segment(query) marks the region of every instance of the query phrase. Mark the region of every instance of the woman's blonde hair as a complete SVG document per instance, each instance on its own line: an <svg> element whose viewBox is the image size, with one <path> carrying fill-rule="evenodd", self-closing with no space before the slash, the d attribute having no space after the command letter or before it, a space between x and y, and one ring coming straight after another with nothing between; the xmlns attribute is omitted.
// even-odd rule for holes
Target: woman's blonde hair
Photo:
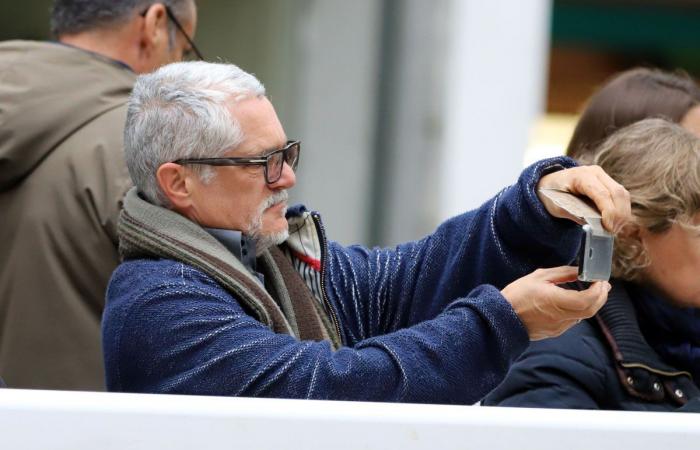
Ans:
<svg viewBox="0 0 700 450"><path fill-rule="evenodd" d="M693 224L693 217L700 209L700 140L681 126L662 119L646 119L628 126L611 135L599 148L593 161L630 192L634 225L654 233L665 233L675 222L686 228L700 230L699 226ZM612 276L631 281L641 281L643 269L650 261L637 233L616 236Z"/></svg>

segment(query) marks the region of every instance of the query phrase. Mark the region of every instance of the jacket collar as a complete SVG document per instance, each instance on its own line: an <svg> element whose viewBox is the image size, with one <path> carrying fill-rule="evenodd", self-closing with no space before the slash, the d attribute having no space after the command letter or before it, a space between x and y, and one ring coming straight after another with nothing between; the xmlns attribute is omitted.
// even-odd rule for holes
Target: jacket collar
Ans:
<svg viewBox="0 0 700 450"><path fill-rule="evenodd" d="M611 290L608 296L608 301L598 313L596 317L606 338L612 349L617 363L626 368L643 368L660 375L669 376L679 376L683 375L690 376L688 372L679 370L665 363L646 341L640 329L635 309L624 283L617 281L613 281Z"/></svg>
<svg viewBox="0 0 700 450"><path fill-rule="evenodd" d="M622 281L613 281L607 302L595 317L599 326L612 351L615 362L614 368L625 391L633 397L652 402L670 401L678 405L685 405L689 399L700 396L700 391L692 380L692 376L687 372L679 370L665 363L647 342L640 329L635 309L626 286Z"/></svg>

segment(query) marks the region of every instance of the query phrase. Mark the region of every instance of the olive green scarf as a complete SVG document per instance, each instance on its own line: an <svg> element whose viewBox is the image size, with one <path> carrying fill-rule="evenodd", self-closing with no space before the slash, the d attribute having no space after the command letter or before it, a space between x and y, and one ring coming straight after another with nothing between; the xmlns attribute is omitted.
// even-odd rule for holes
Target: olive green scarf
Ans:
<svg viewBox="0 0 700 450"><path fill-rule="evenodd" d="M331 324L327 313L315 299L292 263L278 247L267 249L258 259L258 266L265 277L266 288L262 287L241 262L210 234L197 224L171 210L148 203L138 195L133 187L126 195L119 223L120 253L124 259L147 258L160 258L171 259L195 267L213 278L225 289L254 317L277 333L286 333L303 340L330 340L335 348L340 345L340 341Z"/></svg>

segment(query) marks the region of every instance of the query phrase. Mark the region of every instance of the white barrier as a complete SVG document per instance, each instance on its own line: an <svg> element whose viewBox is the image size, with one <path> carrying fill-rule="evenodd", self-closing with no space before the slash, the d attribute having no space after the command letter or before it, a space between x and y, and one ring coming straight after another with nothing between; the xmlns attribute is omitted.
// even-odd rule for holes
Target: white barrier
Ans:
<svg viewBox="0 0 700 450"><path fill-rule="evenodd" d="M696 414L582 411L367 403L153 395L117 394L0 389L0 448L9 450L44 449L94 450L99 449L302 449L306 450L321 449L412 449L607 450L631 449L640 450L697 450L700 445L700 417Z"/></svg>

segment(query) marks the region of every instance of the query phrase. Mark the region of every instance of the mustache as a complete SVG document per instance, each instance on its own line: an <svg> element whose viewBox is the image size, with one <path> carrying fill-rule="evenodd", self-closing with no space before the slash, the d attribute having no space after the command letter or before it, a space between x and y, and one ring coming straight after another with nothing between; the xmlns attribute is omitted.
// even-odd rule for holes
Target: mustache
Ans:
<svg viewBox="0 0 700 450"><path fill-rule="evenodd" d="M286 202L288 199L288 193L285 189L274 193L263 201L256 212L255 216L246 231L246 234L250 236L257 241L261 240L260 234L262 223L262 217L266 209L267 209L281 202ZM267 247L260 246L259 250ZM282 215L286 214L286 208Z"/></svg>
<svg viewBox="0 0 700 450"><path fill-rule="evenodd" d="M260 211L264 211L269 208L281 202L286 202L288 199L288 194L287 190L282 190L276 192L265 200L260 207Z"/></svg>

